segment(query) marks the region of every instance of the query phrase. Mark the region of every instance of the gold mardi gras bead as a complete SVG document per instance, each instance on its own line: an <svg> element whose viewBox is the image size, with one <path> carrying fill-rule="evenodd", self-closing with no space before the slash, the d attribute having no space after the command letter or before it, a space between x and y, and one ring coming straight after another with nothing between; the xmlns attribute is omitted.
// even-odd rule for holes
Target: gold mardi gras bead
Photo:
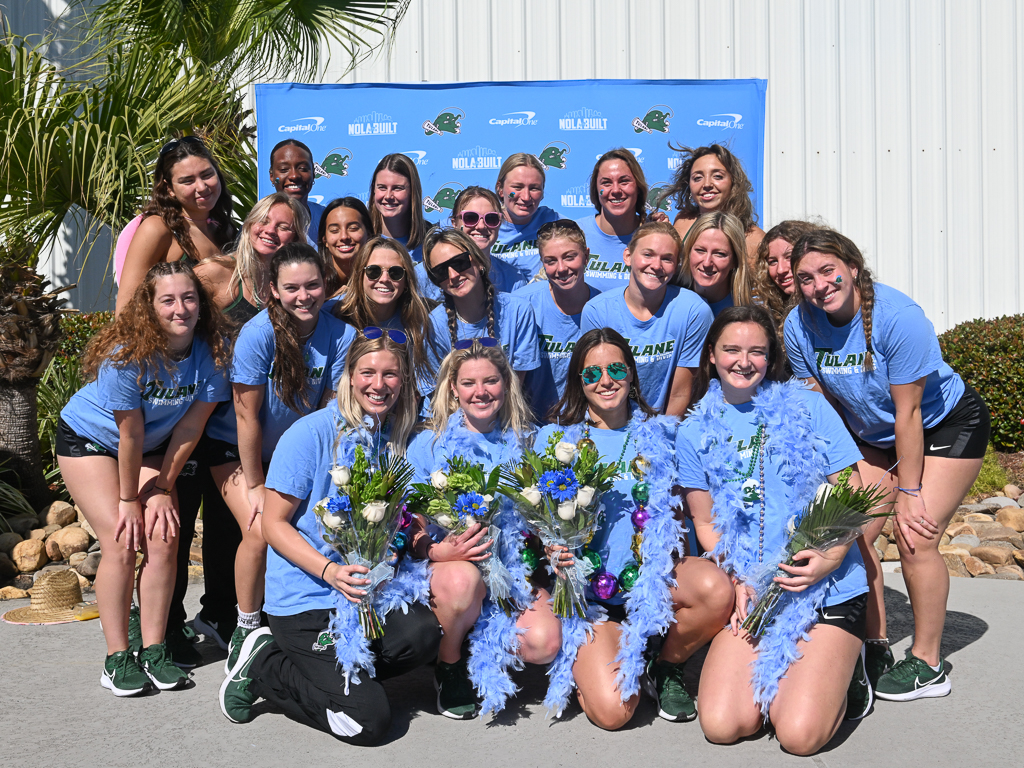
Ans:
<svg viewBox="0 0 1024 768"><path fill-rule="evenodd" d="M651 465L650 461L641 455L638 454L632 461L630 465L630 469L635 479L640 480L645 476Z"/></svg>
<svg viewBox="0 0 1024 768"><path fill-rule="evenodd" d="M587 438L581 438L577 443L577 448L581 450L585 447L591 450L595 451L597 450L596 445L591 439Z"/></svg>
<svg viewBox="0 0 1024 768"><path fill-rule="evenodd" d="M642 564L641 550L641 546L643 538L642 533L634 533L632 540L631 549L638 564Z"/></svg>

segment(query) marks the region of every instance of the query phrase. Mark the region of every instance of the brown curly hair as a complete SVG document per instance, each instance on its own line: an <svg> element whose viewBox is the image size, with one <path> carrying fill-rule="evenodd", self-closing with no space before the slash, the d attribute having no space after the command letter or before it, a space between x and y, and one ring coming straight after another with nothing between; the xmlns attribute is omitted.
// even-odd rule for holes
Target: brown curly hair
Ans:
<svg viewBox="0 0 1024 768"><path fill-rule="evenodd" d="M821 227L809 222L797 220L785 220L770 229L758 246L754 264L751 283L753 294L758 297L758 302L769 311L776 325L780 340L782 339L784 320L789 311L799 301L799 289L797 288L792 296L787 296L769 275L768 269L769 247L775 240L783 240L791 246L795 245L801 237ZM795 276L793 286L796 287Z"/></svg>
<svg viewBox="0 0 1024 768"><path fill-rule="evenodd" d="M716 144L694 148L678 145L673 145L670 141L669 148L682 154L683 162L675 173L671 184L660 196L659 201L672 198L679 215L685 218L694 219L700 216L699 208L690 191L690 177L694 163L702 157L712 154L716 156L730 175L732 183L731 190L721 209L737 217L743 226L744 233L750 232L758 224L758 218L753 209L752 199L753 187L746 174L739 159L725 146Z"/></svg>
<svg viewBox="0 0 1024 768"><path fill-rule="evenodd" d="M139 367L138 382L140 386L150 373L157 374L161 368L169 373L177 369L169 353L167 338L160 326L154 306L157 281L161 278L184 273L192 282L198 298L198 318L193 335L206 342L217 368L226 371L231 361L230 342L227 335L228 322L190 266L180 261L158 263L151 268L121 313L110 323L99 330L88 343L83 358L83 375L86 382L95 379L103 362L108 361L116 368L124 368L133 364Z"/></svg>

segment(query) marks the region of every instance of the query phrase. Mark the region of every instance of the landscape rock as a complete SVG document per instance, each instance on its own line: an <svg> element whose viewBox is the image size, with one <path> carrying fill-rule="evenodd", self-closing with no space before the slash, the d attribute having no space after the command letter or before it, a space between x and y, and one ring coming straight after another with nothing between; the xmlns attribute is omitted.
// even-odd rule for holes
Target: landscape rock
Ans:
<svg viewBox="0 0 1024 768"><path fill-rule="evenodd" d="M995 523L994 514L975 512L977 513L969 513L964 516L964 522L973 523Z"/></svg>
<svg viewBox="0 0 1024 768"><path fill-rule="evenodd" d="M1017 486L1012 484L1007 484L1002 490L1003 494L1007 497L1015 500L1019 500L1023 490Z"/></svg>
<svg viewBox="0 0 1024 768"><path fill-rule="evenodd" d="M194 545L190 547L189 560L194 563L201 564L203 563L202 548Z"/></svg>
<svg viewBox="0 0 1024 768"><path fill-rule="evenodd" d="M881 530L881 535L889 538L893 535L894 527L894 521L892 516L890 516L885 519L885 521Z"/></svg>
<svg viewBox="0 0 1024 768"><path fill-rule="evenodd" d="M11 586L0 588L0 600L24 599L30 597L27 591Z"/></svg>
<svg viewBox="0 0 1024 768"><path fill-rule="evenodd" d="M33 583L35 582L45 574L69 570L70 566L66 563L52 563L33 573Z"/></svg>
<svg viewBox="0 0 1024 768"><path fill-rule="evenodd" d="M77 576L81 590L84 592L93 588L91 583L89 579L88 579L78 572L72 569L72 572Z"/></svg>
<svg viewBox="0 0 1024 768"><path fill-rule="evenodd" d="M79 565L89 556L86 552L78 552L71 554L68 558L68 563L70 567L74 568Z"/></svg>
<svg viewBox="0 0 1024 768"><path fill-rule="evenodd" d="M73 505L63 501L54 501L45 512L40 514L40 522L46 525L56 525L63 527L77 520L77 514Z"/></svg>
<svg viewBox="0 0 1024 768"><path fill-rule="evenodd" d="M1000 566L1012 564L1013 560L1012 549L1000 547L993 544L989 544L972 548L970 551L971 556L990 564L994 566Z"/></svg>
<svg viewBox="0 0 1024 768"><path fill-rule="evenodd" d="M41 541L45 540L46 536L45 530L41 528L35 528L28 532L28 539Z"/></svg>
<svg viewBox="0 0 1024 768"><path fill-rule="evenodd" d="M93 544L89 547L88 552L92 553L95 552L99 552L101 547L100 548L100 543L98 540L93 542Z"/></svg>
<svg viewBox="0 0 1024 768"><path fill-rule="evenodd" d="M100 551L88 553L85 559L76 566L77 572L91 579L95 578L97 573L101 557Z"/></svg>
<svg viewBox="0 0 1024 768"><path fill-rule="evenodd" d="M970 576L963 561L958 556L950 554L942 554L943 558L946 564L950 577L962 577L969 578Z"/></svg>
<svg viewBox="0 0 1024 768"><path fill-rule="evenodd" d="M8 556L16 544L23 540L23 536L14 532L6 532L1 534L0 535L0 552Z"/></svg>
<svg viewBox="0 0 1024 768"><path fill-rule="evenodd" d="M202 565L188 565L188 584L202 584L204 581L204 573Z"/></svg>
<svg viewBox="0 0 1024 768"><path fill-rule="evenodd" d="M984 543L988 541L996 541L1007 542L1013 545L1013 549L1020 549L1024 548L1024 537L1013 529L1004 526L994 527L996 526L978 532L979 539Z"/></svg>
<svg viewBox="0 0 1024 768"><path fill-rule="evenodd" d="M1013 499L1006 496L994 496L980 501L979 503L983 505L998 509L1008 506L1019 506L1018 502Z"/></svg>
<svg viewBox="0 0 1024 768"><path fill-rule="evenodd" d="M968 556L964 561L965 567L970 574L975 577L982 574L988 574L995 573L995 569L992 565L972 556Z"/></svg>
<svg viewBox="0 0 1024 768"><path fill-rule="evenodd" d="M197 537L202 537L204 528L203 525L203 520L200 518L196 518L195 523L194 532Z"/></svg>
<svg viewBox="0 0 1024 768"><path fill-rule="evenodd" d="M8 525L11 531L18 533L26 538L29 531L40 526L37 516L22 516L11 519L8 519Z"/></svg>
<svg viewBox="0 0 1024 768"><path fill-rule="evenodd" d="M940 545L938 549L940 554L952 554L964 559L970 556L970 551L966 548L949 545Z"/></svg>
<svg viewBox="0 0 1024 768"><path fill-rule="evenodd" d="M11 554L11 558L21 573L31 573L44 566L49 560L45 551L45 546L43 541L39 539L29 539L16 544Z"/></svg>
<svg viewBox="0 0 1024 768"><path fill-rule="evenodd" d="M43 529L44 539L48 538L58 531L61 530L61 526L55 524L46 525Z"/></svg>
<svg viewBox="0 0 1024 768"><path fill-rule="evenodd" d="M9 586L24 590L30 589L33 583L33 577L29 574L19 574L14 578Z"/></svg>
<svg viewBox="0 0 1024 768"><path fill-rule="evenodd" d="M1020 550L1015 550L1013 553L1013 558L1017 565L1024 566L1024 549Z"/></svg>
<svg viewBox="0 0 1024 768"><path fill-rule="evenodd" d="M888 562L900 560L899 550L896 544L890 542L887 546L884 554L882 560Z"/></svg>
<svg viewBox="0 0 1024 768"><path fill-rule="evenodd" d="M98 537L95 531L89 523L83 518L80 522L80 526L89 536L91 540L96 541Z"/></svg>
<svg viewBox="0 0 1024 768"><path fill-rule="evenodd" d="M946 530L946 534L953 538L959 535L977 535L975 530L969 523L953 523L948 526Z"/></svg>
<svg viewBox="0 0 1024 768"><path fill-rule="evenodd" d="M1019 532L1024 531L1024 509L1010 507L1006 507L999 510L996 514L996 521L1007 527Z"/></svg>
<svg viewBox="0 0 1024 768"><path fill-rule="evenodd" d="M880 559L884 556L885 551L889 543L888 537L881 535L875 540L874 545L875 549L878 551Z"/></svg>
<svg viewBox="0 0 1024 768"><path fill-rule="evenodd" d="M86 551L90 545L90 540L88 534L80 527L67 527L52 536L47 542L48 547L51 542L56 541L59 547L60 557L51 559L66 559L72 554Z"/></svg>
<svg viewBox="0 0 1024 768"><path fill-rule="evenodd" d="M940 538L940 546L947 545L951 542L951 537L944 532Z"/></svg>
<svg viewBox="0 0 1024 768"><path fill-rule="evenodd" d="M47 557L51 560L63 560L60 548L59 542L56 538L52 537L46 539L44 544Z"/></svg>
<svg viewBox="0 0 1024 768"><path fill-rule="evenodd" d="M1009 565L1007 566L1002 566L995 569L995 573L1001 574L1006 573L1015 575L1020 580L1024 580L1024 569L1016 565Z"/></svg>
<svg viewBox="0 0 1024 768"><path fill-rule="evenodd" d="M6 553L0 552L0 580L4 581L16 577L19 572L17 565L15 563Z"/></svg>
<svg viewBox="0 0 1024 768"><path fill-rule="evenodd" d="M950 541L950 546L964 548L968 550L981 545L981 541L979 537L974 535L963 534L955 537Z"/></svg>
<svg viewBox="0 0 1024 768"><path fill-rule="evenodd" d="M962 505L958 508L957 512L965 516L970 513L974 513L990 511L990 507L985 504L970 504L966 505Z"/></svg>

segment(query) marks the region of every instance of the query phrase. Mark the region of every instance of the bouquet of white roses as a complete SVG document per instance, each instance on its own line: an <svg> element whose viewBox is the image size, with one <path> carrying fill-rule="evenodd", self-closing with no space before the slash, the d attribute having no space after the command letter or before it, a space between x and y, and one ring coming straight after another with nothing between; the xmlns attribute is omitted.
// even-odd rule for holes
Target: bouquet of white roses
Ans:
<svg viewBox="0 0 1024 768"><path fill-rule="evenodd" d="M487 532L480 542L493 541L490 558L476 562L482 572L490 597L509 616L516 607L511 597L511 575L497 554L501 530L495 523L501 500L497 499L500 470L498 466L486 475L481 464L473 464L456 455L448 459L444 469L433 472L428 483L414 483L408 502L409 511L423 515L445 531L448 536L458 536L478 522Z"/></svg>
<svg viewBox="0 0 1024 768"><path fill-rule="evenodd" d="M358 607L360 624L366 637L371 640L383 636L383 625L372 605L378 588L394 576L392 542L402 522L402 512L409 482L414 470L404 458L382 453L378 470L372 469L362 446L356 446L352 466L335 466L331 471L332 480L339 494L323 498L313 508L323 528L322 539L340 553L346 564L363 566L370 570L366 577L371 581Z"/></svg>
<svg viewBox="0 0 1024 768"><path fill-rule="evenodd" d="M590 440L581 440L576 444L562 441L564 431L553 432L543 455L527 450L519 463L503 467L501 491L517 503L526 522L538 535L546 547L556 546L563 547L576 554L591 539L598 524L601 496L612 487L618 468L616 464L599 462L600 454ZM577 556L572 567L566 570L565 577L556 580L553 597L553 609L556 616L586 618L585 588L592 565L586 560Z"/></svg>

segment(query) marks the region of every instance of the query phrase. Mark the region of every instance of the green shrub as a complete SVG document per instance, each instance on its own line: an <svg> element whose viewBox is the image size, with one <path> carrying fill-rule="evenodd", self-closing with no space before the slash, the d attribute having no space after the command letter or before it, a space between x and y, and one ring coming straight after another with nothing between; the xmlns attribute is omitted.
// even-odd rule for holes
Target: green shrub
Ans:
<svg viewBox="0 0 1024 768"><path fill-rule="evenodd" d="M80 362L83 353L89 339L103 326L110 322L114 314L108 311L90 313L81 313L75 312L62 315L60 322L61 328L63 334L61 344L57 353L57 357L67 360Z"/></svg>
<svg viewBox="0 0 1024 768"><path fill-rule="evenodd" d="M986 493L1000 492L1004 486L1010 483L1009 477L999 462L998 457L993 447L989 445L978 477L969 491L969 495L974 496Z"/></svg>
<svg viewBox="0 0 1024 768"><path fill-rule="evenodd" d="M976 320L960 324L938 337L943 355L947 363L981 394L989 409L992 420L992 443L998 450L1015 452L1024 450L1024 344L1024 314L989 320Z"/></svg>

